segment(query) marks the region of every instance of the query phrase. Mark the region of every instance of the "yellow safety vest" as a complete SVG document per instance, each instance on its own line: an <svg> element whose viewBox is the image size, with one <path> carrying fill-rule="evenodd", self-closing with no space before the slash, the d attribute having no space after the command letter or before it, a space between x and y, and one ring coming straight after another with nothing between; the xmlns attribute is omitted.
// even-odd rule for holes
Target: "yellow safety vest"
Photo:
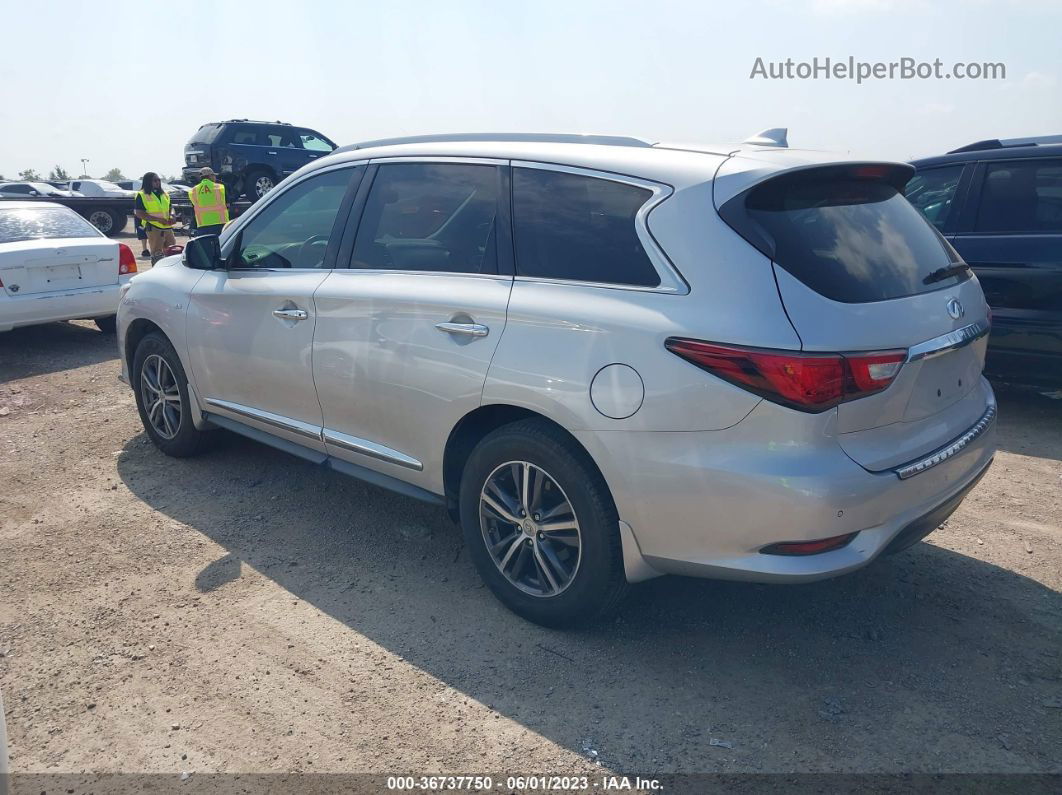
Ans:
<svg viewBox="0 0 1062 795"><path fill-rule="evenodd" d="M141 197L145 211L149 214L170 217L170 199L168 194L163 192L160 197L151 192L139 191L136 194ZM148 219L144 223L158 228L167 229L172 227L173 223L162 223Z"/></svg>
<svg viewBox="0 0 1062 795"><path fill-rule="evenodd" d="M194 209L197 228L227 223L229 219L225 196L225 188L223 184L204 179L189 192L189 199Z"/></svg>

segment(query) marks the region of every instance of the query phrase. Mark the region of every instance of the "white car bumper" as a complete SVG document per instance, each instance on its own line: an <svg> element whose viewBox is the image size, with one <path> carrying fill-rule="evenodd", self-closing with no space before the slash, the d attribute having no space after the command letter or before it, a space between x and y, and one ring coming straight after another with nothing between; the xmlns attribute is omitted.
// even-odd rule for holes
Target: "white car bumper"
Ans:
<svg viewBox="0 0 1062 795"><path fill-rule="evenodd" d="M74 319L87 319L115 315L118 307L120 286L128 277L123 277L122 282L110 285L44 293L38 293L21 296L0 295L0 331L7 331L18 327Z"/></svg>

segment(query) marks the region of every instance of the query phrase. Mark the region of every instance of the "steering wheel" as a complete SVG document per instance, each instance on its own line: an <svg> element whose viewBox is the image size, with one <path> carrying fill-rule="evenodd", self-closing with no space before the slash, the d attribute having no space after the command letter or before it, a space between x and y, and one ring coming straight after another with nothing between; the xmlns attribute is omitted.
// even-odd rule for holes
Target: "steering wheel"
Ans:
<svg viewBox="0 0 1062 795"><path fill-rule="evenodd" d="M325 235L311 235L300 247L296 255L295 261L297 264L293 267L304 268L308 267L311 268L317 267L323 261L324 253L311 264L303 264L310 255L312 247L319 243L323 242L327 244L328 237Z"/></svg>

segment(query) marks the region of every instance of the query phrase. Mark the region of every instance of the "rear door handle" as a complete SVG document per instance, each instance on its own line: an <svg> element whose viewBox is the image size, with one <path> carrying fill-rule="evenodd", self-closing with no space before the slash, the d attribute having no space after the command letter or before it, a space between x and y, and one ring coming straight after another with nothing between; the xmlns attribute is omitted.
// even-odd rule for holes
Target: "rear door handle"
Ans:
<svg viewBox="0 0 1062 795"><path fill-rule="evenodd" d="M465 323L444 322L435 324L436 329L445 333L456 335L476 337L483 337L487 336L489 332L489 328L484 325L473 323Z"/></svg>
<svg viewBox="0 0 1062 795"><path fill-rule="evenodd" d="M308 313L306 310L298 309L273 309L272 314L276 317L284 319L301 320L308 318Z"/></svg>

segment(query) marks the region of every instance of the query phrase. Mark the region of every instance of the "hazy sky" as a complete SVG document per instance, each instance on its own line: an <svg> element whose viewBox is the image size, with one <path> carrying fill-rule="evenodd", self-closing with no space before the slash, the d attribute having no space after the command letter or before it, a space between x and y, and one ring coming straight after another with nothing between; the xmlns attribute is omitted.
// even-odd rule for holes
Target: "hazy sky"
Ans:
<svg viewBox="0 0 1062 795"><path fill-rule="evenodd" d="M10 179L27 166L46 174L56 163L77 174L83 156L95 176L117 166L130 176L149 170L178 173L186 140L204 122L231 118L278 119L315 128L340 143L394 135L460 131L547 131L611 133L674 141L733 141L767 127L788 126L791 145L851 151L897 159L933 154L982 138L1062 133L1062 3L1057 0L936 2L889 0L750 0L728 3L470 0L330 3L309 0L98 2L0 0L0 173ZM1005 62L1007 80L880 80L857 85L853 80L750 80L754 62L851 56L864 61L924 60Z"/></svg>

